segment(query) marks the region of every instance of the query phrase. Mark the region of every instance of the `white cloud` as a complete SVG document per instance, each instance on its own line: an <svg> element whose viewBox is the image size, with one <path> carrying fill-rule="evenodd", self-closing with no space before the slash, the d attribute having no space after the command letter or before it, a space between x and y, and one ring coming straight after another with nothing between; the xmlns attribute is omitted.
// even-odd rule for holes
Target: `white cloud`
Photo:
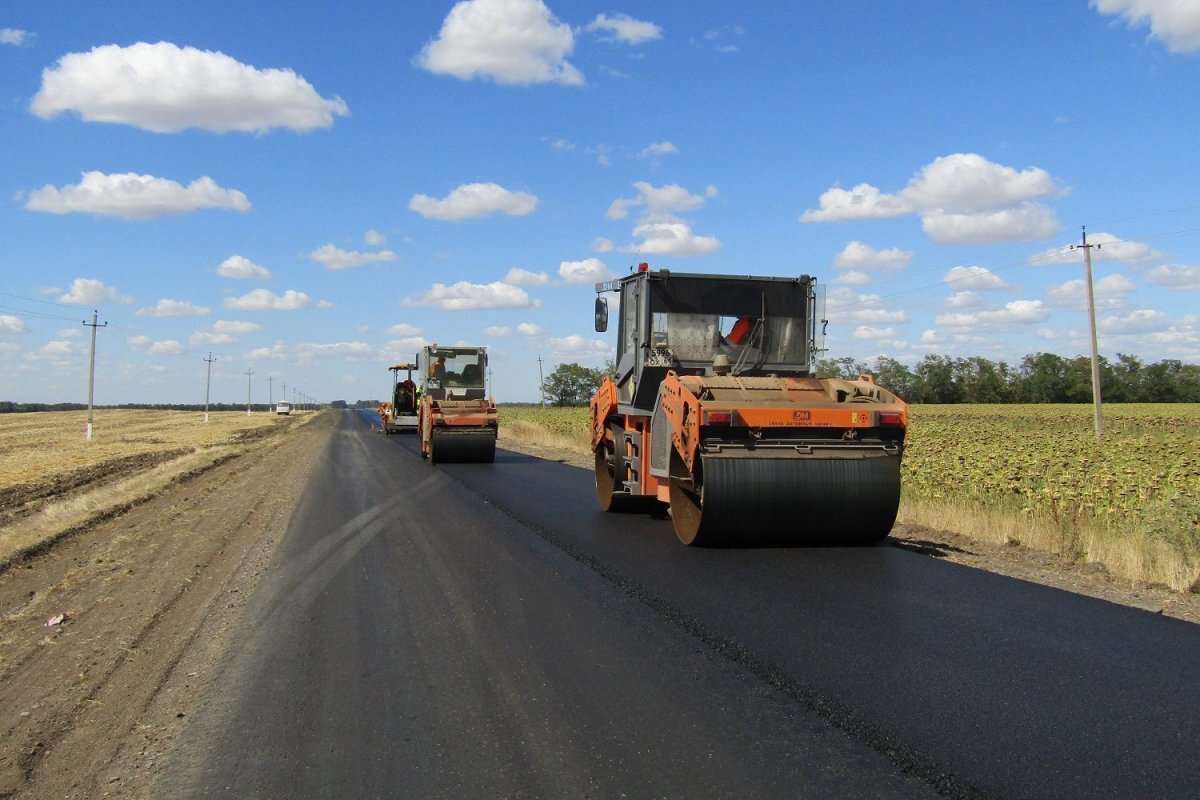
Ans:
<svg viewBox="0 0 1200 800"><path fill-rule="evenodd" d="M82 173L80 183L57 188L49 184L29 193L25 208L34 211L61 214L78 212L112 216L128 219L148 219L167 215L187 213L206 208L222 208L246 212L252 207L243 192L222 188L208 175L195 180L186 187L172 180L134 173L110 174L92 171Z"/></svg>
<svg viewBox="0 0 1200 800"><path fill-rule="evenodd" d="M317 309L328 309L334 307L333 303L327 300L323 299L317 302Z"/></svg>
<svg viewBox="0 0 1200 800"><path fill-rule="evenodd" d="M233 255L220 264L217 269L218 275L228 278L237 279L269 280L272 276L269 270L240 255Z"/></svg>
<svg viewBox="0 0 1200 800"><path fill-rule="evenodd" d="M526 85L540 83L556 83L566 85L582 85L584 80L583 74L565 59L574 48L574 35L569 25L559 22L541 0L466 0L456 3L444 20L437 38L426 45L415 59L416 65L434 73L451 75L460 79L489 78L500 84Z"/></svg>
<svg viewBox="0 0 1200 800"><path fill-rule="evenodd" d="M0 28L0 44L15 46L20 46L24 44L27 39L31 38L31 34L27 31L18 29L8 28Z"/></svg>
<svg viewBox="0 0 1200 800"><path fill-rule="evenodd" d="M1146 280L1150 283L1181 291L1200 290L1200 266L1190 265L1165 264L1154 268L1146 274Z"/></svg>
<svg viewBox="0 0 1200 800"><path fill-rule="evenodd" d="M235 334L247 334L256 332L261 330L261 325L252 322L244 321L237 321L217 320L211 326L212 330L218 333Z"/></svg>
<svg viewBox="0 0 1200 800"><path fill-rule="evenodd" d="M397 337L410 337L419 336L424 331L419 327L405 323L397 323L388 328L386 332L387 335Z"/></svg>
<svg viewBox="0 0 1200 800"><path fill-rule="evenodd" d="M800 218L801 222L836 222L865 219L877 219L903 216L911 212L912 208L907 201L894 195L883 194L875 187L862 182L849 190L833 187L821 194L819 201L819 209L815 210L810 209L803 212Z"/></svg>
<svg viewBox="0 0 1200 800"><path fill-rule="evenodd" d="M1102 14L1121 16L1129 27L1149 26L1151 37L1161 40L1170 52L1185 53L1200 49L1200 6L1191 0L1091 0L1090 5Z"/></svg>
<svg viewBox="0 0 1200 800"><path fill-rule="evenodd" d="M436 283L421 296L414 298L405 298L401 303L410 306L431 306L447 311L460 311L517 308L531 308L541 306L540 301L531 299L526 291L518 287L499 281L488 284L475 284L463 281L450 285Z"/></svg>
<svg viewBox="0 0 1200 800"><path fill-rule="evenodd" d="M676 154L679 152L676 146L670 140L658 143L652 143L638 153L638 158L651 158L671 154Z"/></svg>
<svg viewBox="0 0 1200 800"><path fill-rule="evenodd" d="M144 335L127 338L127 343L131 349L153 356L174 356L182 353L182 346L180 342L172 339L155 341Z"/></svg>
<svg viewBox="0 0 1200 800"><path fill-rule="evenodd" d="M511 216L526 216L534 211L540 200L534 195L526 192L513 192L494 183L473 183L462 185L455 189L445 198L441 200L421 193L410 198L409 209L428 219L451 221L483 217L495 214L505 214Z"/></svg>
<svg viewBox="0 0 1200 800"><path fill-rule="evenodd" d="M238 310L275 310L288 311L306 308L310 304L310 299L307 294L293 290L287 290L281 297L266 289L256 289L245 295L235 298L226 298L223 302L224 308Z"/></svg>
<svg viewBox="0 0 1200 800"><path fill-rule="evenodd" d="M503 337L511 335L513 331L510 326L489 326L482 331L489 337Z"/></svg>
<svg viewBox="0 0 1200 800"><path fill-rule="evenodd" d="M973 153L957 153L937 158L918 172L901 193L914 206L924 209L941 209L960 214L1004 209L1036 198L1054 194L1059 191L1050 175L1040 168L1033 167L1020 171L990 161L984 157Z"/></svg>
<svg viewBox="0 0 1200 800"><path fill-rule="evenodd" d="M986 268L977 266L955 266L944 275L943 282L950 285L961 293L967 290L995 290L1008 288L1007 284L999 277Z"/></svg>
<svg viewBox="0 0 1200 800"><path fill-rule="evenodd" d="M669 214L689 211L701 207L706 197L716 197L717 189L711 186L706 189L705 195L692 194L682 187L672 183L656 188L648 182L640 181L633 184L639 194L633 198L623 198L615 200L611 203L607 212L607 217L612 220L624 219L628 216L630 208L643 206L646 210L644 219L653 219Z"/></svg>
<svg viewBox="0 0 1200 800"><path fill-rule="evenodd" d="M327 243L309 254L310 258L323 264L327 269L336 270L354 268L368 263L385 262L394 262L399 258L392 250L384 250L371 253L341 250L331 243Z"/></svg>
<svg viewBox="0 0 1200 800"><path fill-rule="evenodd" d="M430 343L427 339L421 336L409 336L401 338L389 340L379 355L382 359L390 364L411 362L417 352Z"/></svg>
<svg viewBox="0 0 1200 800"><path fill-rule="evenodd" d="M372 359L376 353L375 349L372 345L362 342L338 342L336 343L300 343L292 346L292 353L301 363L312 362L331 357L341 360L354 361L363 361Z"/></svg>
<svg viewBox="0 0 1200 800"><path fill-rule="evenodd" d="M850 270L840 274L831 282L840 285L867 285L870 281L870 276L866 272L855 270Z"/></svg>
<svg viewBox="0 0 1200 800"><path fill-rule="evenodd" d="M55 340L47 343L40 348L26 354L25 359L32 361L62 362L81 351L72 342Z"/></svg>
<svg viewBox="0 0 1200 800"><path fill-rule="evenodd" d="M849 288L835 288L826 293L826 315L832 325L848 325L852 324L869 325L903 323L907 321L904 311L889 311L883 307L881 296L877 295L860 294Z"/></svg>
<svg viewBox="0 0 1200 800"><path fill-rule="evenodd" d="M611 240L604 237L596 237L592 243L591 248L594 252L601 253L605 253L612 252L615 248L615 243Z"/></svg>
<svg viewBox="0 0 1200 800"><path fill-rule="evenodd" d="M69 110L78 113L83 120L126 124L159 133L174 133L191 127L222 133L232 131L263 133L279 127L300 131L331 127L334 117L349 113L341 98L323 99L309 83L289 69L256 69L224 54L161 42L154 44L140 42L128 47L109 45L63 56L54 67L42 71L42 86L30 105L33 113L47 120Z"/></svg>
<svg viewBox="0 0 1200 800"><path fill-rule="evenodd" d="M1107 334L1138 334L1163 331L1170 325L1166 314L1160 311L1149 309L1137 309L1124 316L1111 316L1100 318L1097 322L1098 331Z"/></svg>
<svg viewBox="0 0 1200 800"><path fill-rule="evenodd" d="M943 302L943 308L954 310L976 308L985 305L984 297L975 291L965 290L955 292L948 296Z"/></svg>
<svg viewBox="0 0 1200 800"><path fill-rule="evenodd" d="M597 258L590 258L579 261L561 261L558 272L561 279L568 284L591 284L601 281L607 280L613 276L604 263Z"/></svg>
<svg viewBox="0 0 1200 800"><path fill-rule="evenodd" d="M545 285L550 283L550 279L547 273L543 272L534 272L515 267L510 269L502 281L512 285Z"/></svg>
<svg viewBox="0 0 1200 800"><path fill-rule="evenodd" d="M664 255L687 256L706 254L720 249L720 241L716 237L695 235L689 225L681 221L674 222L653 222L640 225L634 228L633 236L643 241L621 248L622 251L649 255Z"/></svg>
<svg viewBox="0 0 1200 800"><path fill-rule="evenodd" d="M886 328L880 328L863 325L859 325L853 332L854 339L890 339L896 335L895 329L890 327Z"/></svg>
<svg viewBox="0 0 1200 800"><path fill-rule="evenodd" d="M1117 309L1125 306L1129 294L1136 290L1136 286L1121 274L1114 274L1094 282L1093 295L1096 307L1102 309ZM1046 290L1047 299L1052 305L1082 310L1087 307L1086 284L1084 279L1071 279L1058 286Z"/></svg>
<svg viewBox="0 0 1200 800"><path fill-rule="evenodd" d="M25 326L24 321L15 316L7 314L0 314L0 334L18 334L24 332Z"/></svg>
<svg viewBox="0 0 1200 800"><path fill-rule="evenodd" d="M126 305L132 304L133 300L131 297L120 295L115 288L107 286L103 282L93 279L75 278L70 289L59 298L59 302L73 304L89 306L96 306L109 302Z"/></svg>
<svg viewBox="0 0 1200 800"><path fill-rule="evenodd" d="M546 329L536 324L523 322L518 324L516 329L517 333L523 336L532 338L545 336L548 332Z"/></svg>
<svg viewBox="0 0 1200 800"><path fill-rule="evenodd" d="M878 250L857 240L848 243L841 252L835 256L834 262L837 267L858 270L870 270L874 269L890 271L899 271L909 264L913 256L913 252L894 248Z"/></svg>
<svg viewBox="0 0 1200 800"><path fill-rule="evenodd" d="M975 331L990 330L1008 330L1033 323L1045 322L1050 317L1050 312L1040 300L1016 300L1006 304L1003 309L986 310L973 313L959 313L936 316L935 323L940 326L954 328L969 328Z"/></svg>
<svg viewBox="0 0 1200 800"><path fill-rule="evenodd" d="M1141 242L1122 240L1110 233L1100 232L1088 234L1089 244L1096 246L1091 248L1092 262L1109 261L1129 263L1137 263L1161 257L1162 253ZM1069 244L1039 252L1027 259L1027 263L1032 265L1049 264L1082 264L1084 260L1084 251L1074 244Z"/></svg>
<svg viewBox="0 0 1200 800"><path fill-rule="evenodd" d="M601 13L583 29L590 33L599 33L601 41L638 45L646 42L661 39L662 28L654 23L634 19L625 14L616 14L611 17Z"/></svg>
<svg viewBox="0 0 1200 800"><path fill-rule="evenodd" d="M369 245L375 247L381 247L386 241L386 236L382 233L374 229L369 229L364 235L364 241Z"/></svg>
<svg viewBox="0 0 1200 800"><path fill-rule="evenodd" d="M1043 169L1032 167L1020 171L991 161L975 153L956 153L940 157L920 169L898 194L886 194L870 184L862 183L849 190L833 187L821 195L818 210L807 209L800 217L801 222L828 222L895 217L917 212L921 215L923 228L934 241L953 244L977 244L1004 241L1028 241L1051 235L1059 228L1053 212L1032 199L1066 192Z"/></svg>
<svg viewBox="0 0 1200 800"><path fill-rule="evenodd" d="M572 335L560 338L550 338L545 340L552 357L563 358L581 357L586 358L602 358L612 355L613 346L607 342L595 339L586 339L577 335Z"/></svg>
<svg viewBox="0 0 1200 800"><path fill-rule="evenodd" d="M205 316L210 313L208 308L199 306L182 301L178 301L164 298L159 301L155 307L139 309L134 315L144 317L166 317Z"/></svg>
<svg viewBox="0 0 1200 800"><path fill-rule="evenodd" d="M189 336L188 341L190 345L197 346L203 345L208 346L214 346L234 344L237 340L234 336L228 333L223 333L210 330L204 330L196 332Z"/></svg>
<svg viewBox="0 0 1200 800"><path fill-rule="evenodd" d="M1051 236L1059 230L1059 224L1052 210L1039 204L1030 202L1012 208L968 213L951 213L940 209L928 211L922 215L922 227L932 240L939 243L964 245L983 244L1005 241L1033 241Z"/></svg>

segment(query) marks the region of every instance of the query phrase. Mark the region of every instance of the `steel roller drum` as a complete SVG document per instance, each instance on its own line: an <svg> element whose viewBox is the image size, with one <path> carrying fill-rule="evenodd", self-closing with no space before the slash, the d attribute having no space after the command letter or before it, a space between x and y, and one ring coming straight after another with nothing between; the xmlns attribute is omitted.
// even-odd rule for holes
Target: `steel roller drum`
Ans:
<svg viewBox="0 0 1200 800"><path fill-rule="evenodd" d="M430 451L430 463L490 463L494 461L496 444L496 432L492 429L451 429L438 427L431 432Z"/></svg>
<svg viewBox="0 0 1200 800"><path fill-rule="evenodd" d="M764 458L706 455L701 457L702 488L699 498L687 483L671 479L671 512L677 536L686 544L861 544L881 540L889 533L895 521L900 497L900 457L878 456L863 458Z"/></svg>

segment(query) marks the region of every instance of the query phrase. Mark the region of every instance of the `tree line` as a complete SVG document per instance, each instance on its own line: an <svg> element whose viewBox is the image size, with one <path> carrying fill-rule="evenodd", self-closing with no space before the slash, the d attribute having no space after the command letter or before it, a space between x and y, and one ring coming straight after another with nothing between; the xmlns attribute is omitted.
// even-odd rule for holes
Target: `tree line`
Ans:
<svg viewBox="0 0 1200 800"><path fill-rule="evenodd" d="M876 383L911 403L1088 403L1092 401L1092 374L1090 356L1066 358L1052 353L1025 355L1017 366L981 357L955 358L938 354L925 355L912 369L895 359L882 356L869 363L850 358L824 359L817 362L816 377L855 378L864 373L873 375ZM1135 356L1119 353L1115 362L1099 357L1101 397L1106 402L1200 402L1200 366L1170 359L1148 364Z"/></svg>

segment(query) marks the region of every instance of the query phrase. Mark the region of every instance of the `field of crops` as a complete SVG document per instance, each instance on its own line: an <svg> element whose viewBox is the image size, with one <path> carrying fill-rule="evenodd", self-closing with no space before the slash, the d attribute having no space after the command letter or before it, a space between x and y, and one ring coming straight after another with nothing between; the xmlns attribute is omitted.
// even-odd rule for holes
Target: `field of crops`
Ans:
<svg viewBox="0 0 1200 800"><path fill-rule="evenodd" d="M1011 518L1008 530L1039 529L1050 534L1011 537L1028 544L1057 551L1075 560L1107 562L1123 574L1145 575L1177 587L1191 583L1200 570L1200 406L1180 404L1115 404L1105 407L1105 438L1097 444L1094 435L1091 405L910 405L910 443L904 459L902 518L913 519L913 509L952 508L961 512L961 528L977 524L982 516ZM502 426L512 420L533 431L545 429L587 448L587 409L575 408L504 408Z"/></svg>

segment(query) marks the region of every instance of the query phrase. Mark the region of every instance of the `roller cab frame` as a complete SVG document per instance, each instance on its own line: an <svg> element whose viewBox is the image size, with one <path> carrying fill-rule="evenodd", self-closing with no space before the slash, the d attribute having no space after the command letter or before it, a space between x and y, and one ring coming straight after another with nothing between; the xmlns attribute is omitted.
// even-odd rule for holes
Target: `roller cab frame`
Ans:
<svg viewBox="0 0 1200 800"><path fill-rule="evenodd" d="M423 349L418 359L422 388L419 406L420 451L432 463L459 462L489 463L494 461L499 419L497 407L486 386L487 356L486 347L444 347L434 344Z"/></svg>
<svg viewBox="0 0 1200 800"><path fill-rule="evenodd" d="M907 433L907 404L865 375L856 380L813 378L818 298L815 278L693 274L653 271L644 264L626 277L596 285L596 331L608 330L608 293L619 295L615 373L604 378L589 406L598 505L605 511L649 510L667 503L677 537L686 544L743 543L871 543L886 537L894 523L900 496L900 465Z"/></svg>
<svg viewBox="0 0 1200 800"><path fill-rule="evenodd" d="M390 366L389 369L393 376L392 399L383 416L382 425L384 434L401 433L417 433L419 429L419 414L417 385L412 379L413 371L417 369L417 362L407 362ZM407 374L404 380L399 379L399 374L402 370Z"/></svg>

